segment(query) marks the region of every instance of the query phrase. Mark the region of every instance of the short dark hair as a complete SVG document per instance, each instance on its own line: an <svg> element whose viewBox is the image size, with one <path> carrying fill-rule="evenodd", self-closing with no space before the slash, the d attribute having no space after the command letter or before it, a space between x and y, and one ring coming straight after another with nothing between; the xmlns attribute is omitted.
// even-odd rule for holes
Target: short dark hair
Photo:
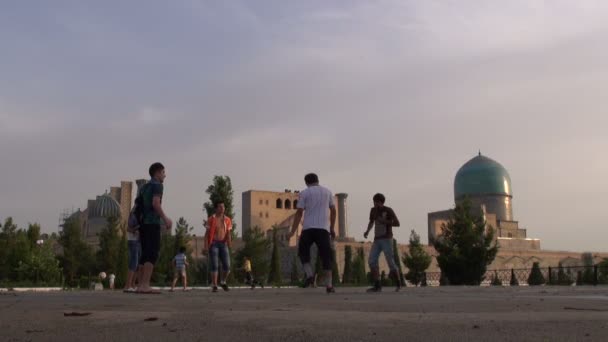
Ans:
<svg viewBox="0 0 608 342"><path fill-rule="evenodd" d="M225 204L223 200L217 200L219 201L215 201L214 204L214 208L217 209L219 205L220 204Z"/></svg>
<svg viewBox="0 0 608 342"><path fill-rule="evenodd" d="M186 251L186 247L182 246L179 248L179 252L181 253L185 253Z"/></svg>
<svg viewBox="0 0 608 342"><path fill-rule="evenodd" d="M319 183L319 179L317 175L314 173L310 173L306 175L304 179L306 184L306 185L310 185Z"/></svg>
<svg viewBox="0 0 608 342"><path fill-rule="evenodd" d="M149 173L150 177L154 177L154 176L156 173L165 169L164 165L159 162L156 162L149 167Z"/></svg>
<svg viewBox="0 0 608 342"><path fill-rule="evenodd" d="M385 203L385 196L383 194L379 193L378 193L373 196L373 201L375 202L379 202L383 204Z"/></svg>

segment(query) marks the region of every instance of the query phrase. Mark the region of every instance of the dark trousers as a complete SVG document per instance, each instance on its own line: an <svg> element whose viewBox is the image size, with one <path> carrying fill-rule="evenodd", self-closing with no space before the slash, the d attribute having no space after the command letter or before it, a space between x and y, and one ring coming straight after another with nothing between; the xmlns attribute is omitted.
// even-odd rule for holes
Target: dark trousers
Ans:
<svg viewBox="0 0 608 342"><path fill-rule="evenodd" d="M298 253L302 264L310 263L311 259L310 253L310 249L313 244L316 244L319 256L320 256L324 270L328 271L332 270L333 253L332 253L330 233L324 229L311 228L309 229L303 230L299 243Z"/></svg>
<svg viewBox="0 0 608 342"><path fill-rule="evenodd" d="M160 248L161 233L161 229L160 225L154 224L144 224L139 230L140 235L141 251L140 266L148 262L154 265L158 260Z"/></svg>

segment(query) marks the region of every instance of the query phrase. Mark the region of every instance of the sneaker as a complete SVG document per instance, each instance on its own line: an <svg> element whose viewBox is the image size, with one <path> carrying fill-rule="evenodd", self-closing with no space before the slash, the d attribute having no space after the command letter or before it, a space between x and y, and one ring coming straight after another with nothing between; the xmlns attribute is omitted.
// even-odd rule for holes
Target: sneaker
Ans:
<svg viewBox="0 0 608 342"><path fill-rule="evenodd" d="M310 278L306 278L302 287L304 288L308 288L312 286L314 283L314 278L312 277L308 277Z"/></svg>
<svg viewBox="0 0 608 342"><path fill-rule="evenodd" d="M334 293L336 292L334 287L327 287L326 289L326 293L329 294Z"/></svg>
<svg viewBox="0 0 608 342"><path fill-rule="evenodd" d="M373 286L375 287L370 288L365 292L369 293L378 293L382 291L382 288L377 286Z"/></svg>
<svg viewBox="0 0 608 342"><path fill-rule="evenodd" d="M230 290L227 284L220 284L220 285L224 291L228 292Z"/></svg>
<svg viewBox="0 0 608 342"><path fill-rule="evenodd" d="M212 292L216 293L214 292L218 292L218 287L217 286L213 286L212 291Z"/></svg>

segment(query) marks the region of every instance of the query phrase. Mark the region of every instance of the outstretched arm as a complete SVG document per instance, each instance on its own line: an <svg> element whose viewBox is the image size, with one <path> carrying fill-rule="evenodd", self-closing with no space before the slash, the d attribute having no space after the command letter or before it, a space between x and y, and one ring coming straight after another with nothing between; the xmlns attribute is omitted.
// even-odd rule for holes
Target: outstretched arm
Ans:
<svg viewBox="0 0 608 342"><path fill-rule="evenodd" d="M297 209L289 236L290 239L294 236L298 228L303 215L304 210L300 208L298 209Z"/></svg>

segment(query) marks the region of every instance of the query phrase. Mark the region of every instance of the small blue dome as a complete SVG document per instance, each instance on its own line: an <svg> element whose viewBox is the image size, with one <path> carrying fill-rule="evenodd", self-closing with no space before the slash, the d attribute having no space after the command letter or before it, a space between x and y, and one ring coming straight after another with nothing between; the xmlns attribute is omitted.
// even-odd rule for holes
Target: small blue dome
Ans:
<svg viewBox="0 0 608 342"><path fill-rule="evenodd" d="M97 197L96 201L91 213L90 212L90 217L106 217L104 218L114 217L121 218L121 210L120 206L116 200L107 194L105 194Z"/></svg>
<svg viewBox="0 0 608 342"><path fill-rule="evenodd" d="M459 169L456 175L454 183L454 189L455 199L460 199L466 196L472 197L482 195L499 195L512 196L511 179L506 169L499 163L480 154L466 163Z"/></svg>

